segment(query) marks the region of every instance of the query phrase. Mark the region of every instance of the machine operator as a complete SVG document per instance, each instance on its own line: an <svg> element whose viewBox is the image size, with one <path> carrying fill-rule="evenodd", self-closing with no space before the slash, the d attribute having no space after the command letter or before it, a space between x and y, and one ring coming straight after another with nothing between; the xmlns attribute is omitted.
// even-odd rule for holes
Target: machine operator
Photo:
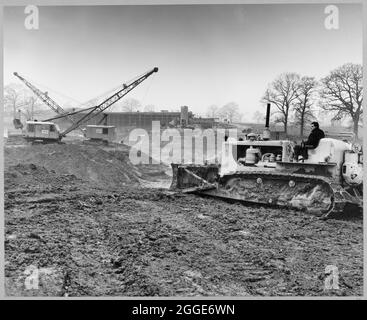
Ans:
<svg viewBox="0 0 367 320"><path fill-rule="evenodd" d="M324 131L319 128L319 123L317 122L312 122L311 125L311 130L312 130L306 142L302 141L301 145L295 145L294 150L295 160L300 160L307 159L308 155L307 150L316 148L318 145L320 140L325 137Z"/></svg>

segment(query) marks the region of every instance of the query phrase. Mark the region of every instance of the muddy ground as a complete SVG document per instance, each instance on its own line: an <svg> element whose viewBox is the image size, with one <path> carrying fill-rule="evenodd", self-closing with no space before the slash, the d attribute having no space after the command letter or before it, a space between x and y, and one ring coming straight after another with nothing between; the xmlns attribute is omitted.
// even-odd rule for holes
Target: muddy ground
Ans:
<svg viewBox="0 0 367 320"><path fill-rule="evenodd" d="M77 144L27 146L9 141L5 147L5 270L7 295L20 296L254 296L311 296L320 295L353 296L362 295L363 282L362 253L362 219L324 221L298 211L251 206L171 192L166 189L146 188L170 182L165 166L148 167L134 167L129 163L126 149L115 150ZM339 274L339 289L325 290L326 275L325 268L329 265L337 266Z"/></svg>

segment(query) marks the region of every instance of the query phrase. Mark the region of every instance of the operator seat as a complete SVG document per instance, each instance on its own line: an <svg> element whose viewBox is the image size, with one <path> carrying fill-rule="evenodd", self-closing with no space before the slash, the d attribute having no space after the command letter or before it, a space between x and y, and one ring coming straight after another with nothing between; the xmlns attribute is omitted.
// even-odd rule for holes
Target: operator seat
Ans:
<svg viewBox="0 0 367 320"><path fill-rule="evenodd" d="M323 162L336 163L341 164L344 160L344 151L351 150L351 145L340 140L329 138L322 138L319 142L318 146L316 148L307 150L308 154L308 159L304 162L311 163L318 163Z"/></svg>

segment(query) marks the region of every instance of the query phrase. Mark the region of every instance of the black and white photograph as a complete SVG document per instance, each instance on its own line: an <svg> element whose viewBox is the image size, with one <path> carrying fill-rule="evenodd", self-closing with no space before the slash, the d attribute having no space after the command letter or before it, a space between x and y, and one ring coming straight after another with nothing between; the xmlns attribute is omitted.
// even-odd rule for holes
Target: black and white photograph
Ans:
<svg viewBox="0 0 367 320"><path fill-rule="evenodd" d="M363 2L264 3L116 4L95 5L86 1L83 5L10 4L3 6L3 96L4 268L6 297L58 297L63 299L97 297L196 298L282 298L286 297L359 298L364 297L363 268L363 29ZM217 314L233 314L230 304L223 304Z"/></svg>

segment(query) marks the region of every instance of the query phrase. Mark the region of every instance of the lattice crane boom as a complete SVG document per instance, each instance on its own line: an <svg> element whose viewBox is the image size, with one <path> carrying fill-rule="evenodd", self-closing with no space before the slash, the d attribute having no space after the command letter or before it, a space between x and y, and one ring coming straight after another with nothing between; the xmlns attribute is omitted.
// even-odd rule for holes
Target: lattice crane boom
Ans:
<svg viewBox="0 0 367 320"><path fill-rule="evenodd" d="M67 118L74 124L75 122L71 116L58 104L51 98L49 97L47 92L43 92L36 87L16 72L12 73L25 84L28 88L32 90L32 91L38 98L55 112L60 115L62 115Z"/></svg>
<svg viewBox="0 0 367 320"><path fill-rule="evenodd" d="M124 84L122 89L116 92L111 96L106 99L98 105L94 107L70 113L67 115L88 111L87 114L83 115L80 119L74 122L72 126L61 133L60 136L63 137L70 132L74 130L91 119L104 111L115 103L141 83L154 73L159 71L156 66L155 68L147 72L134 80Z"/></svg>

